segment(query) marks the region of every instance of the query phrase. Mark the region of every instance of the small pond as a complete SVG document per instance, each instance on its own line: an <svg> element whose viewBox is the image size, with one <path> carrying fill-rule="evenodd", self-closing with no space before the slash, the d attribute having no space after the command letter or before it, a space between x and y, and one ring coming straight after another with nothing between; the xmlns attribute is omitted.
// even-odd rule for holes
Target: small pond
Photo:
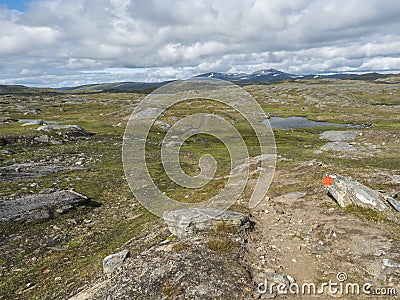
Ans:
<svg viewBox="0 0 400 300"><path fill-rule="evenodd" d="M268 120L272 128L277 129L282 129L286 130L299 128L320 127L332 126L336 127L353 128L359 128L363 126L352 124L344 124L327 122L310 120L304 117L292 116L287 118L279 117L272 117Z"/></svg>

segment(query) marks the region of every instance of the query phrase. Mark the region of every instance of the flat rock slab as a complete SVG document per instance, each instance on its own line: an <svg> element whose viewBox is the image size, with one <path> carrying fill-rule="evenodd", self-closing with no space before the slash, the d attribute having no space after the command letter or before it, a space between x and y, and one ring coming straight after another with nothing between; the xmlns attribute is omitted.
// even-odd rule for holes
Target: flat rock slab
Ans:
<svg viewBox="0 0 400 300"><path fill-rule="evenodd" d="M128 250L124 250L117 253L109 255L103 259L103 272L107 274L107 273L111 273L117 268L124 263L126 259L130 256L130 254Z"/></svg>
<svg viewBox="0 0 400 300"><path fill-rule="evenodd" d="M323 139L328 140L332 142L339 142L350 141L354 139L359 135L360 131L355 130L343 131L338 131L332 130L334 131L326 131L320 134L320 139Z"/></svg>
<svg viewBox="0 0 400 300"><path fill-rule="evenodd" d="M9 221L22 221L29 222L34 220L54 218L55 213L65 213L77 206L85 204L88 200L88 198L76 192L68 190L69 191L59 191L54 193L31 195L13 200L7 200L0 203L0 222Z"/></svg>
<svg viewBox="0 0 400 300"><path fill-rule="evenodd" d="M226 224L239 227L251 221L248 216L238 212L230 211L225 211L214 217L210 217L216 215L215 211L204 209L180 209L182 210L168 211L164 212L163 217L168 226L170 232L180 238L184 238L192 235L198 232L210 230L220 223Z"/></svg>
<svg viewBox="0 0 400 300"><path fill-rule="evenodd" d="M34 178L41 177L53 174L61 171L74 170L82 170L85 168L77 166L57 165L47 165L31 163L27 163L23 164L15 164L8 166L0 167L0 181L18 180L28 178Z"/></svg>
<svg viewBox="0 0 400 300"><path fill-rule="evenodd" d="M328 151L347 152L345 153L353 152L357 149L352 145L347 142L329 142L320 148L321 151Z"/></svg>
<svg viewBox="0 0 400 300"><path fill-rule="evenodd" d="M294 192L287 194L276 197L270 200L276 203L289 204L289 205L296 201L297 200L306 196L306 193L300 192Z"/></svg>
<svg viewBox="0 0 400 300"><path fill-rule="evenodd" d="M385 211L388 207L386 201L383 195L377 191L365 186L358 182L338 174L329 175L324 178L323 181L328 190L328 192L337 202L340 206L345 207L351 204L369 208L380 211Z"/></svg>

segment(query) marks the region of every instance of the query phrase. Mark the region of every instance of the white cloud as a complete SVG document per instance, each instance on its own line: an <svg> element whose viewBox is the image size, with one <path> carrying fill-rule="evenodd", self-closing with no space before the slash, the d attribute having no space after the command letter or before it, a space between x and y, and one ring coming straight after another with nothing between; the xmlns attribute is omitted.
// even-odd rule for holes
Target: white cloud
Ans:
<svg viewBox="0 0 400 300"><path fill-rule="evenodd" d="M40 75L42 72L38 70L22 69L19 74L25 76L33 76Z"/></svg>
<svg viewBox="0 0 400 300"><path fill-rule="evenodd" d="M400 42L400 2L389 0L339 0L335 1L311 0L288 1L274 0L222 0L216 1L180 0L68 0L32 0L28 5L28 10L24 13L0 7L0 82L22 82L33 85L61 85L67 82L112 81L119 79L152 81L192 75L198 72L215 71L253 71L260 68L275 68L294 73L307 73L329 71L399 70ZM100 74L98 70L107 70L107 68L118 70L125 68L145 68L138 72L109 76L106 71Z"/></svg>

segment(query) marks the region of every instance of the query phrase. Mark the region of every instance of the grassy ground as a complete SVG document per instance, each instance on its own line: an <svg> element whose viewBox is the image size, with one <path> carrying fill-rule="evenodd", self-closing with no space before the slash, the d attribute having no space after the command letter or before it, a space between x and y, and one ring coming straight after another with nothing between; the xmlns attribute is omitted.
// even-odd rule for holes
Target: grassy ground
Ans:
<svg viewBox="0 0 400 300"><path fill-rule="evenodd" d="M102 258L120 248L129 240L135 240L149 233L161 220L147 212L134 198L124 177L121 154L122 139L126 123L126 119L144 95L129 93L96 93L98 94L22 96L2 100L0 108L3 116L24 119L41 119L62 124L76 124L96 135L56 145L35 142L34 137L42 134L35 129L39 126L23 126L19 123L0 124L0 148L17 152L13 154L0 153L0 164L4 166L16 163L39 162L44 164L57 163L75 165L83 158L85 170L60 172L49 176L13 181L0 181L0 195L4 198L41 192L53 188L61 189L71 188L89 197L92 204L51 220L30 224L1 224L0 237L0 248L3 255L0 259L0 299L62 299L98 277L101 271ZM306 162L314 160L324 165L325 172L339 173L350 176L374 188L390 190L398 188L394 182L386 181L379 174L399 175L400 169L399 137L400 131L399 113L400 91L398 84L382 84L360 81L309 81L245 87L255 98L267 113L277 116L304 116L313 120L357 124L373 123L373 128L362 129L364 134L355 140L361 150L350 155L343 155L334 151L319 153L314 152L326 143L318 137L322 131L335 128L307 128L292 130L274 130L278 156L277 171L286 173L293 184L283 186L273 182L268 195L274 196L292 191L305 190L315 193L324 193L320 180L324 174L313 174ZM167 178L160 162L160 147L165 131L153 125L147 145L148 168L158 186L170 196L180 200L195 202L204 200L217 193L226 184L226 179L214 180L199 190L187 189L180 187ZM230 170L230 159L226 148L212 137L204 135L197 135L188 140L181 151L182 168L189 174L197 174L199 170L197 163L202 154L211 152L219 164L217 175L221 177ZM179 118L195 112L221 111L238 129L243 136L251 156L261 153L252 129L235 114L222 105L202 101L191 106L182 103L159 119L172 124L174 115ZM222 252L235 245L211 239L208 244L210 249ZM134 255L166 237L157 235L146 244L137 244ZM351 210L347 212L362 217L370 213ZM41 109L40 114L26 113L26 109ZM370 151L366 142L378 146ZM182 244L175 251L184 251L186 245ZM378 174L376 179L371 180L370 174ZM235 209L245 210L241 205Z"/></svg>

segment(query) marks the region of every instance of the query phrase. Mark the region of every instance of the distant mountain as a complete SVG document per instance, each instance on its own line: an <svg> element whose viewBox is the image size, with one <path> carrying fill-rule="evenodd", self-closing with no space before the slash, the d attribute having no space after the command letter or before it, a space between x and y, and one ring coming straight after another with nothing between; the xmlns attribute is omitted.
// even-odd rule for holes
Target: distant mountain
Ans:
<svg viewBox="0 0 400 300"><path fill-rule="evenodd" d="M93 84L85 85L74 87L66 87L60 89L66 91L81 92L100 92L104 91L113 92L148 92L168 83L172 81L166 81L164 82L149 83L147 82L123 82L111 83Z"/></svg>
<svg viewBox="0 0 400 300"><path fill-rule="evenodd" d="M316 79L331 78L357 80L374 80L394 76L389 74L370 73L361 75L337 73L324 75L319 74L297 75L287 73L273 69L268 69L266 70L260 70L250 74L244 73L231 73L209 72L195 76L194 78L214 78L232 82L239 85L264 84L288 80L292 81L304 79ZM131 92L148 93L164 85L174 81L165 81L163 82L150 83L142 82L121 82L113 83L93 84L74 87L63 88L62 90L76 92L100 92L104 91L113 92Z"/></svg>
<svg viewBox="0 0 400 300"><path fill-rule="evenodd" d="M320 79L331 78L336 79L359 80L373 81L379 83L399 82L399 74L382 74L378 73L352 74L337 73L331 74L319 74L297 75L287 73L273 69L266 70L260 70L249 74L245 73L231 73L209 72L195 76L195 78L214 78L232 82L239 85L264 84L288 80L292 81L308 79ZM153 83L145 82L122 82L110 83L92 84L73 87L66 87L57 89L43 88L32 88L21 85L0 85L0 94L14 94L57 93L63 92L84 93L115 92L127 92L148 93L164 85L174 81L166 81Z"/></svg>
<svg viewBox="0 0 400 300"><path fill-rule="evenodd" d="M211 72L199 75L194 77L201 78L214 78L243 84L254 83L272 82L274 81L289 80L301 78L303 77L301 76L290 74L273 69L269 69L267 70L262 70L254 72L250 74L242 73L225 73Z"/></svg>
<svg viewBox="0 0 400 300"><path fill-rule="evenodd" d="M55 93L58 91L53 89L47 88L34 88L21 85L0 85L0 94L29 94L48 93Z"/></svg>

